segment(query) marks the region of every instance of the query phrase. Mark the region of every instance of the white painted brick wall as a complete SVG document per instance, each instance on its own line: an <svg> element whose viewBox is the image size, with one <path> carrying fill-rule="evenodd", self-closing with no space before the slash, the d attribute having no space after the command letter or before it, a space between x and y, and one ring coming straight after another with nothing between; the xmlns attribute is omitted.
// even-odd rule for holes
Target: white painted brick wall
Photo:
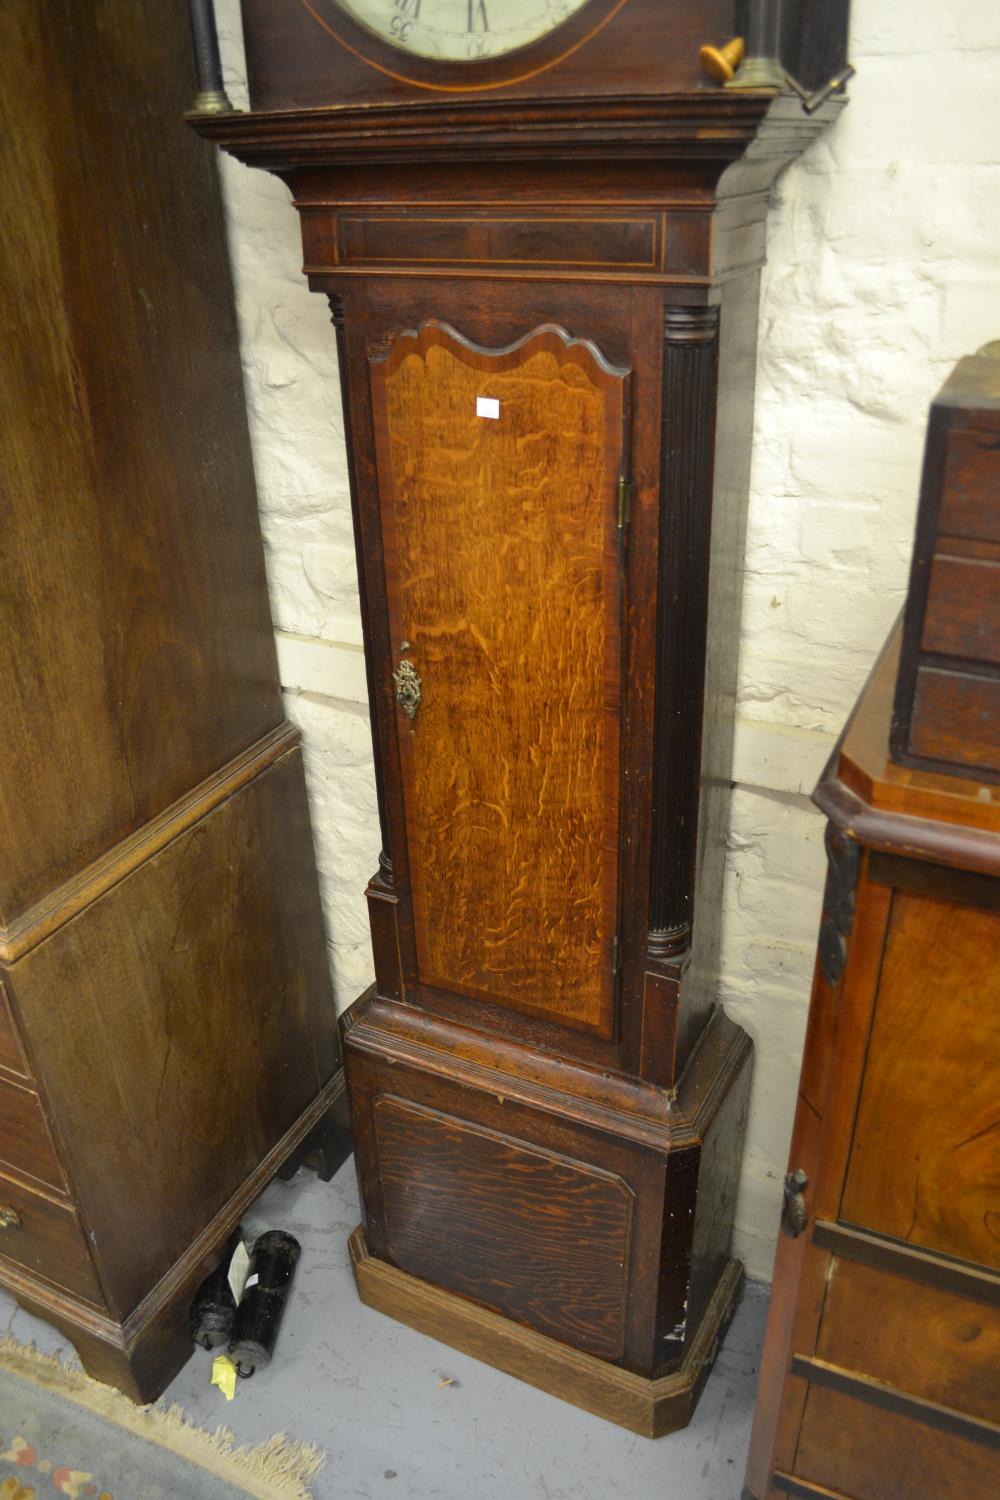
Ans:
<svg viewBox="0 0 1000 1500"><path fill-rule="evenodd" d="M754 1093L737 1222L737 1250L755 1276L770 1273L807 1008L823 871L822 822L807 797L904 595L927 404L957 358L1000 334L1000 9L999 0L854 0L851 103L836 127L780 179L773 204L763 303L737 759L730 838L722 999L758 1043ZM344 1007L370 980L371 962L362 888L377 862L378 837L335 345L324 299L309 294L301 277L299 228L286 191L275 179L221 159L242 333L243 361L288 715L302 726L338 1004ZM238 0L217 0L228 88L236 104L245 104Z"/></svg>

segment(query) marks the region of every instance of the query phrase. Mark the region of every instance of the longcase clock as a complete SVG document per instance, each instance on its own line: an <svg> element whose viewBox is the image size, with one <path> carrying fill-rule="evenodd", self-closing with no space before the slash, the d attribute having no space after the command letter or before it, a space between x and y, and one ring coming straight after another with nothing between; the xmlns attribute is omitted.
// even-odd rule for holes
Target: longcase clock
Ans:
<svg viewBox="0 0 1000 1500"><path fill-rule="evenodd" d="M338 344L354 503L384 853L368 889L377 981L343 1019L364 1222L351 1246L361 1296L397 1317L635 1430L654 1435L685 1423L739 1292L741 1272L728 1253L752 1047L715 1002L753 395L759 275L773 177L838 109L770 88L729 88L704 73L738 63L737 23L778 50L754 60L771 77L786 46L808 90L842 66L845 17L823 31L725 0L242 0L252 111L198 116L200 131L288 183L301 217L308 283L330 300Z"/></svg>

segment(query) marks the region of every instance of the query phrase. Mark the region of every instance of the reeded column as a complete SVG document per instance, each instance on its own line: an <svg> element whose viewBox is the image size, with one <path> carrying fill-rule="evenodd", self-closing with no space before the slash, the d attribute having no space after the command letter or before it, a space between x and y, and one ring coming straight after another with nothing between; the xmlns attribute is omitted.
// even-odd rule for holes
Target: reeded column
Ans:
<svg viewBox="0 0 1000 1500"><path fill-rule="evenodd" d="M715 399L718 359L718 307L667 307L665 321L662 459L660 513L660 572L658 581L656 694L648 954L651 960L668 961L689 948L698 821L699 777L715 431Z"/></svg>

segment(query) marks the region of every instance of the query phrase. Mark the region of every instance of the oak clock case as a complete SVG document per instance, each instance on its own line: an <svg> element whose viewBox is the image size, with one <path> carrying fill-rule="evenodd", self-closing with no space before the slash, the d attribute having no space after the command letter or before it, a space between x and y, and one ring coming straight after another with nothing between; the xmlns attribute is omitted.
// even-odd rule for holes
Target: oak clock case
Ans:
<svg viewBox="0 0 1000 1500"><path fill-rule="evenodd" d="M520 45L463 61L445 20L476 21L464 4L383 5L367 0L243 0L252 110L192 122L245 162L276 172L289 186L301 219L308 284L329 298L340 357L384 851L368 891L377 981L344 1017L343 1031L364 1221L351 1247L360 1295L383 1310L612 1420L652 1436L686 1423L738 1294L741 1272L728 1253L750 1070L750 1040L714 1005L752 419L759 276L770 185L838 109L830 103L810 119L792 97L718 89L699 70L698 47L732 36L732 4L607 0L557 7L530 0L508 11L536 31ZM428 31L385 38L395 15ZM841 33L823 65L843 61Z"/></svg>

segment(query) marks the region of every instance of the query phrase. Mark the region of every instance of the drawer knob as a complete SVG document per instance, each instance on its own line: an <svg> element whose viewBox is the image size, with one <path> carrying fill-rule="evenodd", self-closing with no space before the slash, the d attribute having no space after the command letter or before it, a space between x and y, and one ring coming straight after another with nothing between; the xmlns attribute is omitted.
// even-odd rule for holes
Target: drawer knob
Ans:
<svg viewBox="0 0 1000 1500"><path fill-rule="evenodd" d="M808 1216L803 1196L803 1192L808 1182L807 1175L801 1168L786 1176L784 1184L784 1199L782 1213L782 1230L791 1238L797 1238L806 1227Z"/></svg>
<svg viewBox="0 0 1000 1500"><path fill-rule="evenodd" d="M16 1210L9 1206L0 1206L0 1230L20 1229L22 1225L22 1220Z"/></svg>

